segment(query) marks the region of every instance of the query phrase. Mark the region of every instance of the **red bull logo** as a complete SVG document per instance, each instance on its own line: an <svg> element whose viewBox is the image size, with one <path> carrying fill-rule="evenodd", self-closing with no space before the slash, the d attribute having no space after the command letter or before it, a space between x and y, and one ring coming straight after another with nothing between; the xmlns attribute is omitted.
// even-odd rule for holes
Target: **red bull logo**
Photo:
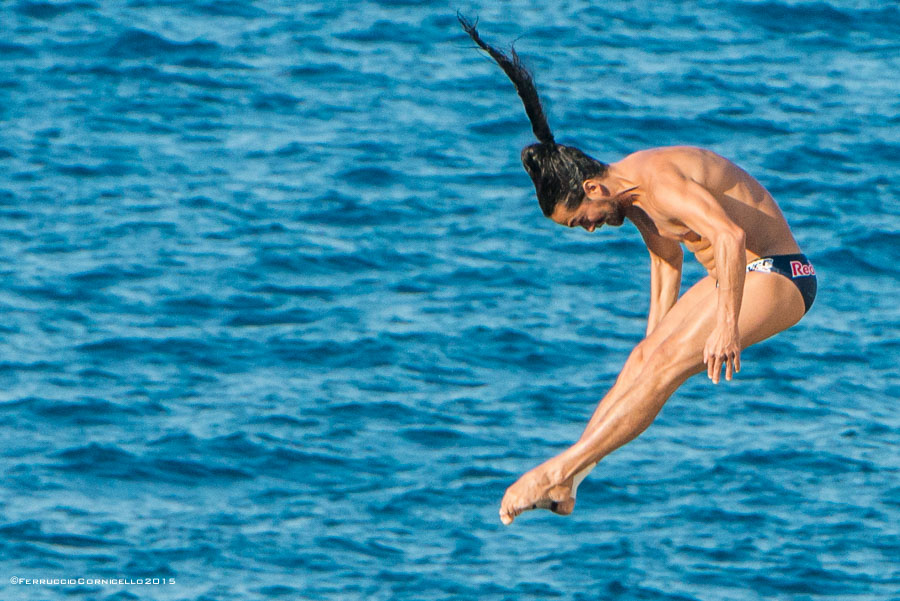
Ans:
<svg viewBox="0 0 900 601"><path fill-rule="evenodd" d="M810 264L805 264L800 261L792 260L790 263L792 277L811 276L816 275L814 267Z"/></svg>

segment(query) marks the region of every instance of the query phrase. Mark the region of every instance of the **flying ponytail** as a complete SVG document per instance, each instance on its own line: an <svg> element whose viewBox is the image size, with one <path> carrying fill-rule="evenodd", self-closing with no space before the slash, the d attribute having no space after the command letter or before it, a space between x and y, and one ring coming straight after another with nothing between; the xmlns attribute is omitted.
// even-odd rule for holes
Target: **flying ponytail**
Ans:
<svg viewBox="0 0 900 601"><path fill-rule="evenodd" d="M532 77L528 70L522 64L514 48L510 48L511 58L507 56L482 40L476 29L477 21L473 24L458 12L457 16L460 23L466 32L478 46L484 50L496 61L513 83L523 103L534 133L540 143L551 145L556 143L546 118Z"/></svg>

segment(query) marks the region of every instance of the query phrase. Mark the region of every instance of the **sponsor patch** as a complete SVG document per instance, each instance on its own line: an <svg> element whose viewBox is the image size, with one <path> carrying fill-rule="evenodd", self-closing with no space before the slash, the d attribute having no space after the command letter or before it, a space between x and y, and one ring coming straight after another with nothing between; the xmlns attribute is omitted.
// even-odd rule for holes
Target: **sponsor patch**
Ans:
<svg viewBox="0 0 900 601"><path fill-rule="evenodd" d="M790 263L792 277L812 276L816 275L814 267L810 264L805 264L800 261L792 260Z"/></svg>
<svg viewBox="0 0 900 601"><path fill-rule="evenodd" d="M753 271L767 273L771 273L773 265L773 259L769 258L763 258L752 262L747 266L747 271Z"/></svg>

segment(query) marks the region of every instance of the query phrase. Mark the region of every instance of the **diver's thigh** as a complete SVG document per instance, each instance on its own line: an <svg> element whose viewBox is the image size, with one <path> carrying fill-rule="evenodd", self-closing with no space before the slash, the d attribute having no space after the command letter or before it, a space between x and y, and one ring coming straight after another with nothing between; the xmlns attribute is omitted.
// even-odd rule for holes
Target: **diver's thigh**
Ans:
<svg viewBox="0 0 900 601"><path fill-rule="evenodd" d="M696 322L701 316L702 312L711 305L717 303L717 295L716 280L707 275L696 283L682 295L647 338L644 342L644 349L645 355L652 352L662 342L678 331L684 328L686 323Z"/></svg>
<svg viewBox="0 0 900 601"><path fill-rule="evenodd" d="M653 345L645 348L645 356L657 363L679 365L686 374L696 373L703 370L703 353L707 339L717 324L718 314L718 291L713 280L710 286L699 287L692 296L688 296L694 289L685 294L683 298L692 302L677 303L651 335ZM804 306L802 296L794 284L787 278L778 274L749 272L746 276L738 324L742 350L796 324L804 314Z"/></svg>
<svg viewBox="0 0 900 601"><path fill-rule="evenodd" d="M747 272L739 321L742 348L746 348L794 325L801 319L805 312L805 307L802 295L794 283L787 277L775 273Z"/></svg>

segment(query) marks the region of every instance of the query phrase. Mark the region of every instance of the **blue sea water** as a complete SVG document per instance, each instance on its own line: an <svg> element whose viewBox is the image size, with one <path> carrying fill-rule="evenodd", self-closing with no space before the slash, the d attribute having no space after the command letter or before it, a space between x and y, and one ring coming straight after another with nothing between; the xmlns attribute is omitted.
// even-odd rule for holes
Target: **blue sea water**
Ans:
<svg viewBox="0 0 900 601"><path fill-rule="evenodd" d="M900 600L900 282L900 10L896 2L865 0L484 2L218 0L36 1L0 2L0 531L0 599L188 600L265 599L483 600L572 599L747 601L759 599ZM537 511L504 528L496 516L501 495L517 476L572 443L644 330L649 267L636 229L566 230L543 218L517 154L531 136L519 99L498 67L476 51L456 23L456 9L479 20L484 38L501 45L512 42L533 70L556 136L608 161L649 146L694 143L733 158L773 192L819 273L819 296L810 314L793 329L746 351L737 382L716 387L700 376L681 387L646 434L608 457L581 486L577 511L567 519ZM12 579L75 579L75 584L11 584ZM685 288L702 274L688 261Z"/></svg>

